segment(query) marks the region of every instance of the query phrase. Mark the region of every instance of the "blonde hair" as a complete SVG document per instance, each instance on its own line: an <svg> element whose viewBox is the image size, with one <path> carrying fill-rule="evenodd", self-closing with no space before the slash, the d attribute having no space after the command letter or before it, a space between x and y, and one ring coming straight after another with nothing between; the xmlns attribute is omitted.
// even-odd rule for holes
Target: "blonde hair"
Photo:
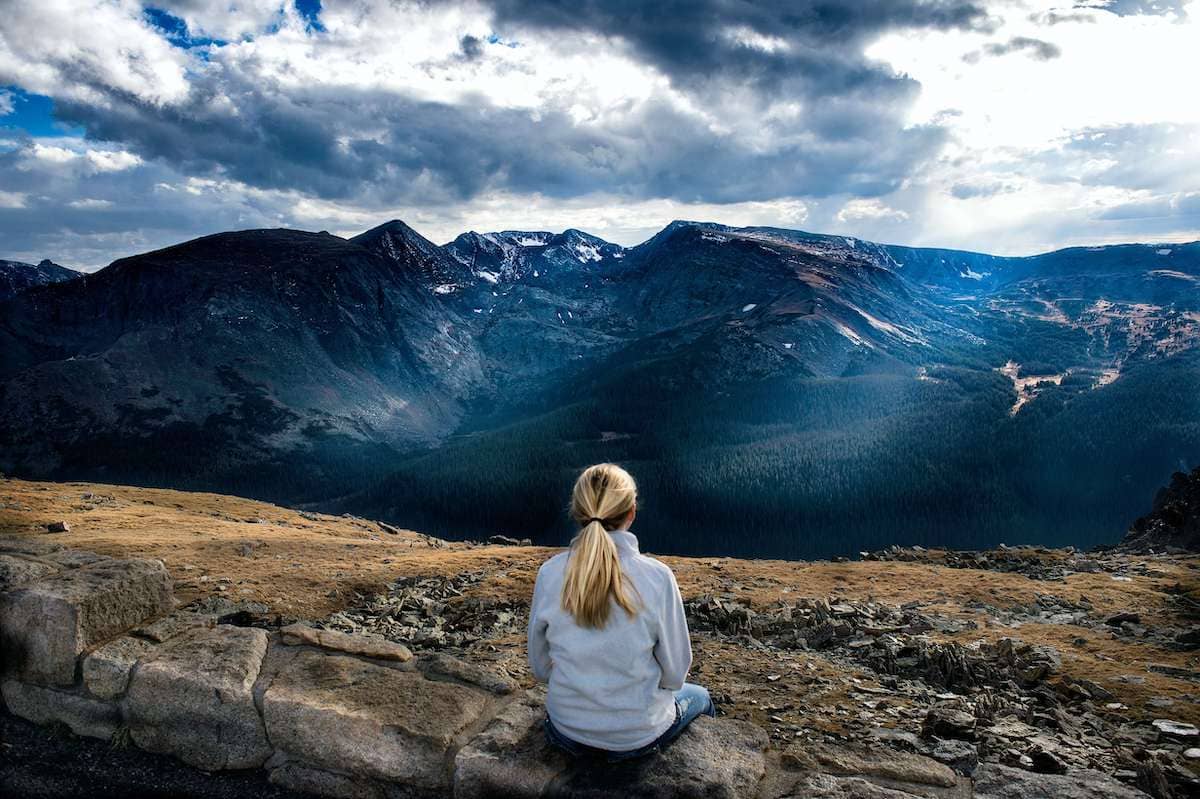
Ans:
<svg viewBox="0 0 1200 799"><path fill-rule="evenodd" d="M571 515L582 528L572 541L562 595L562 605L582 627L601 628L607 623L611 607L610 598L632 617L638 609L628 596L615 545L607 531L617 529L636 506L636 485L631 475L616 464L602 463L586 468L577 480L572 493Z"/></svg>

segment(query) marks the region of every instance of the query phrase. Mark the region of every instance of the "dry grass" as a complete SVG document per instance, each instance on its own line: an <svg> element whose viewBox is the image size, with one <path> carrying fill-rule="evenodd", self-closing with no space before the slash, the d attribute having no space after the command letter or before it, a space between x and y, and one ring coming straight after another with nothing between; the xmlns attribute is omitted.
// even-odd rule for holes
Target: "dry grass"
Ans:
<svg viewBox="0 0 1200 799"><path fill-rule="evenodd" d="M537 547L485 547L438 542L408 530L390 536L372 521L330 516L311 518L275 505L221 495L85 483L44 483L8 479L0 482L0 535L34 535L106 555L162 558L177 581L177 592L183 601L214 594L262 602L286 616L320 617L354 603L356 594L375 593L400 576L485 571L489 576L472 590L478 594L513 601L527 601L538 565L556 550ZM977 602L1004 609L1034 603L1038 594L1052 594L1073 601L1087 598L1100 616L1134 608L1149 624L1187 624L1175 616L1167 591L1175 586L1200 591L1200 558L1154 562L1155 574L1120 583L1106 573L1074 574L1064 582L1037 581L1018 574L946 568L938 565L886 562L835 563L664 557L675 571L686 597L709 592L729 595L755 608L781 600L832 596L889 603L921 602L926 611L977 621L980 628L951 637L963 643L1007 637L1055 646L1064 658L1063 674L1097 681L1130 706L1130 712L1200 723L1197 683L1150 672L1153 662L1200 670L1200 656L1116 637L1103 628L1028 623L1016 628L1003 626L965 606ZM846 699L803 679L766 681L767 673L844 674L840 668L818 655L767 654L708 640L697 646L697 675L735 698L734 711L770 725L769 716L797 717L814 702L845 703ZM492 655L517 673L523 656L523 640L515 636L496 642ZM1144 707L1146 700L1157 697L1176 700L1168 712ZM45 534L45 524L67 520L70 533ZM1121 681L1125 675L1144 679L1143 683ZM790 710L763 710L788 705Z"/></svg>

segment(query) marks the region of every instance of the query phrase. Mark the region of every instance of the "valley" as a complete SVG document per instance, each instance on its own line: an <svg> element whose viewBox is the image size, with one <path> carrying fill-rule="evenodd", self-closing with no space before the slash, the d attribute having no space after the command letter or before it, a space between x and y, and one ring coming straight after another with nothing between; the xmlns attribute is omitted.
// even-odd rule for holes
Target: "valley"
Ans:
<svg viewBox="0 0 1200 799"><path fill-rule="evenodd" d="M25 478L97 480L241 494L315 511L364 515L449 538L505 534L552 544L567 534L556 508L576 470L601 459L624 462L642 482L648 533L656 550L680 554L799 558L844 555L893 543L985 549L1001 542L1088 546L1115 540L1170 472L1200 462L1200 294L1200 244L1077 248L1024 258L902 247L790 230L676 221L636 248L611 244L581 231L465 233L442 247L397 220L350 238L288 230L228 232L117 261L102 271L49 285L27 286L0 303L0 471Z"/></svg>

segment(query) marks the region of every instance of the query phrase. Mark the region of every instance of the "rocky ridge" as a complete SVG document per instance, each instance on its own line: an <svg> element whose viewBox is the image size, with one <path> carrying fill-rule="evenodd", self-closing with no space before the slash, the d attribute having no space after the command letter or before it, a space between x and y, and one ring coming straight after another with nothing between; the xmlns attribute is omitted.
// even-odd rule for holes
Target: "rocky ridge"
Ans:
<svg viewBox="0 0 1200 799"><path fill-rule="evenodd" d="M167 573L157 561L116 561L33 539L0 540L5 582L0 588L0 632L5 642L3 697L10 712L40 723L63 723L80 736L129 739L140 749L170 755L205 771L265 767L276 785L327 796L596 797L620 793L649 797L937 797L1142 796L1140 791L1088 767L1062 743L1067 716L1044 682L1057 668L1053 652L1010 643L976 657L966 649L879 649L859 644L868 636L900 636L935 624L920 614L873 604L800 602L763 615L710 596L688 603L698 635L755 639L761 647L832 648L894 674L896 696L918 678L945 684L923 720L921 737L879 733L873 741L817 740L781 751L764 729L741 720L703 719L663 753L619 768L570 760L548 747L541 733L542 697L538 690L523 691L503 670L430 648L411 636L412 649L358 632L349 634L297 624L273 630L230 623L240 616L199 606L175 610ZM501 610L480 616L480 605L460 596L467 585L418 580L397 587L388 614L444 618L456 597L476 623L454 622L473 631L462 639L428 641L432 646L459 644L507 629ZM1151 788L1155 795L1190 784L1165 767L1157 752L1119 777ZM1187 725L1157 724L1161 750L1196 733ZM1016 685L1034 689L1038 702L1022 708Z"/></svg>

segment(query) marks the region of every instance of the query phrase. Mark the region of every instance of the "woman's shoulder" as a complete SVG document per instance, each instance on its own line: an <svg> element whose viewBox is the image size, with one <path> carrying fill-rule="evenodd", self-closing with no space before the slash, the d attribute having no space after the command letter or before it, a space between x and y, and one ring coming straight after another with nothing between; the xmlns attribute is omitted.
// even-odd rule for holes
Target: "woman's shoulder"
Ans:
<svg viewBox="0 0 1200 799"><path fill-rule="evenodd" d="M538 571L538 578L545 574L560 573L565 567L569 551L563 551L553 556L542 563Z"/></svg>

